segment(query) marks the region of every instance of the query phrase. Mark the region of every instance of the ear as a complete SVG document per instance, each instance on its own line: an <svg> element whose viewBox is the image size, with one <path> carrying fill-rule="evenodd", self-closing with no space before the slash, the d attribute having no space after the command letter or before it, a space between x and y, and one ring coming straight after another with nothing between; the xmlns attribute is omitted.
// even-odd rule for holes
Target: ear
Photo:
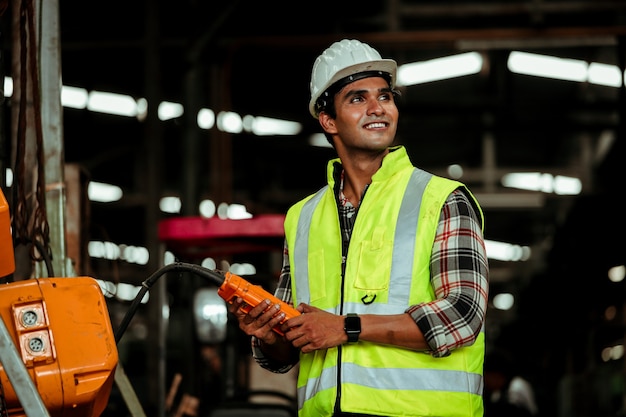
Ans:
<svg viewBox="0 0 626 417"><path fill-rule="evenodd" d="M319 115L318 119L321 126L324 131L329 134L336 134L337 132L335 123L335 119L334 119L327 113L323 111L319 114Z"/></svg>

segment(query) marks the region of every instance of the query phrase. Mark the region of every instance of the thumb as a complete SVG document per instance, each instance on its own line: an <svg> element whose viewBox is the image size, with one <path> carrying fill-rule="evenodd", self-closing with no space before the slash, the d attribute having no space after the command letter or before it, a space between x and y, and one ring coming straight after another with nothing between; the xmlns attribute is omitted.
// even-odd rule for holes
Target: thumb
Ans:
<svg viewBox="0 0 626 417"><path fill-rule="evenodd" d="M314 307L304 303L301 303L296 309L302 313L310 313L316 311L318 311L318 309Z"/></svg>

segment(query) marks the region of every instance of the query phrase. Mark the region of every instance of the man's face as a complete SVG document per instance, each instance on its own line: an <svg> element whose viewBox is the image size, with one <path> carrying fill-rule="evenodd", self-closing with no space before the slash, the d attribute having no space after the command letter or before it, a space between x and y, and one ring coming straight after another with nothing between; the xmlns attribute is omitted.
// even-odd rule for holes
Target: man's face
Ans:
<svg viewBox="0 0 626 417"><path fill-rule="evenodd" d="M365 150L380 150L385 149L392 144L396 133L399 113L391 90L386 80L380 77L371 77L361 79L347 85L334 96L336 113L336 118L332 121L329 133L338 135L337 139L347 148L357 148Z"/></svg>

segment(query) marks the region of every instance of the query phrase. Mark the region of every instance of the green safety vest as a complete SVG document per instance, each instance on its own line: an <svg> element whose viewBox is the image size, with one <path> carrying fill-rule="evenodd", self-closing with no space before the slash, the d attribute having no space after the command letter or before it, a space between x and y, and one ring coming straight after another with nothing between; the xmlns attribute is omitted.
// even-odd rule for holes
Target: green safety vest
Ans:
<svg viewBox="0 0 626 417"><path fill-rule="evenodd" d="M285 230L289 251L294 306L304 302L335 314L357 313L386 315L403 313L409 306L434 300L435 296L430 283L430 257L442 206L450 193L464 184L430 174L413 166L404 147L395 147L384 159L381 167L373 177L356 219L348 252L343 289L341 275L342 241L335 197L333 191L333 169L338 159L329 161L327 170L329 185L291 207L286 215ZM387 416L483 416L482 392L483 388L484 328L473 345L454 350L448 357L436 358L427 353L363 341L301 355L297 387L299 416L316 417L332 416L335 401L340 401L342 411ZM473 196L467 191L474 201L482 221L482 211Z"/></svg>

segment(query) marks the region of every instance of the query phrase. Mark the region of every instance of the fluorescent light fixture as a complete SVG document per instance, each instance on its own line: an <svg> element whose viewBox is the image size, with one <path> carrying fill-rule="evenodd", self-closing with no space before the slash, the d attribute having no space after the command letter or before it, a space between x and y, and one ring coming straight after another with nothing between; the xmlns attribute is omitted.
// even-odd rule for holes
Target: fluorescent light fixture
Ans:
<svg viewBox="0 0 626 417"><path fill-rule="evenodd" d="M118 299L122 301L133 301L142 289L142 287L120 282L117 285L117 289L115 294ZM141 303L144 304L148 302L149 298L149 294L147 291L142 298Z"/></svg>
<svg viewBox="0 0 626 417"><path fill-rule="evenodd" d="M512 173L504 175L501 181L503 186L512 188L536 191L541 191L547 193L552 193L553 189L552 178L551 174L545 174L537 172L529 172L527 173Z"/></svg>
<svg viewBox="0 0 626 417"><path fill-rule="evenodd" d="M488 258L503 261L525 261L529 259L531 255L531 249L527 246L523 246L489 240L485 240L486 251Z"/></svg>
<svg viewBox="0 0 626 417"><path fill-rule="evenodd" d="M7 97L11 97L13 93L13 81L11 77L4 76L4 96Z"/></svg>
<svg viewBox="0 0 626 417"><path fill-rule="evenodd" d="M61 102L63 106L73 108L80 109L84 109L87 107L88 99L88 93L86 89L75 87L66 86L62 86L61 93Z"/></svg>
<svg viewBox="0 0 626 417"><path fill-rule="evenodd" d="M215 204L212 200L208 199L201 201L199 208L200 215L206 218L210 218L214 216L216 212L216 208Z"/></svg>
<svg viewBox="0 0 626 417"><path fill-rule="evenodd" d="M217 120L217 128L222 131L229 133L237 134L242 132L243 128L243 123L242 119L240 115L234 112L227 111L223 111L218 113Z"/></svg>
<svg viewBox="0 0 626 417"><path fill-rule="evenodd" d="M398 67L398 75L397 86L406 86L463 76L477 73L481 71L483 64L483 58L478 52L469 52L461 54L414 63L405 64Z"/></svg>
<svg viewBox="0 0 626 417"><path fill-rule="evenodd" d="M182 205L181 201L179 197L172 196L168 196L160 199L159 203L159 207L162 212L169 213L179 213Z"/></svg>
<svg viewBox="0 0 626 417"><path fill-rule="evenodd" d="M510 310L513 306L515 301L514 296L510 293L501 293L494 296L493 300L493 304L496 309L502 310L507 311L505 310Z"/></svg>
<svg viewBox="0 0 626 417"><path fill-rule="evenodd" d="M111 260L123 260L127 262L142 265L146 265L149 260L149 251L144 247L140 247L122 244L119 245L112 242L104 241L90 241L88 244L88 252L90 257Z"/></svg>
<svg viewBox="0 0 626 417"><path fill-rule="evenodd" d="M302 128L301 123L289 121L265 117L259 116L255 117L247 114L243 119L243 128L247 131L259 136L276 135L296 135L301 132Z"/></svg>
<svg viewBox="0 0 626 417"><path fill-rule="evenodd" d="M617 344L619 345L605 347L601 353L601 357L604 362L615 360L621 360L624 355L624 346L621 344Z"/></svg>
<svg viewBox="0 0 626 417"><path fill-rule="evenodd" d="M102 202L111 202L121 200L123 193L120 187L108 184L97 182L91 181L88 186L88 196L91 201Z"/></svg>
<svg viewBox="0 0 626 417"><path fill-rule="evenodd" d="M245 206L240 204L230 204L227 209L227 218L235 220L243 219L247 219L252 218L252 214L248 213Z"/></svg>
<svg viewBox="0 0 626 417"><path fill-rule="evenodd" d="M215 260L213 258L209 257L205 258L201 261L201 266L202 266L209 269L215 269L217 268L217 264Z"/></svg>
<svg viewBox="0 0 626 417"><path fill-rule="evenodd" d="M626 276L626 266L624 265L618 265L620 266L615 266L610 268L608 272L608 276L610 281L615 282L619 282L623 281Z"/></svg>
<svg viewBox="0 0 626 417"><path fill-rule="evenodd" d="M199 207L200 215L207 218L213 217L218 213L219 218L226 218L235 220L253 218L252 214L248 213L245 205L237 204L231 204L221 203L218 208L213 201L209 199L206 199L201 202Z"/></svg>
<svg viewBox="0 0 626 417"><path fill-rule="evenodd" d="M110 281L100 280L102 279L96 279L96 280L102 291L104 296L108 298L112 298L115 297L121 300L128 301L132 301L142 288L139 286L134 286L130 284L120 283L114 283ZM140 303L144 304L147 303L149 299L149 293L146 292Z"/></svg>
<svg viewBox="0 0 626 417"><path fill-rule="evenodd" d="M580 180L581 179L559 175L555 176L553 181L554 187L554 193L561 195L579 195L582 191L582 184Z"/></svg>
<svg viewBox="0 0 626 417"><path fill-rule="evenodd" d="M96 279L96 280L100 287L105 297L110 298L114 296L117 288L116 284L110 281L100 280L101 279Z"/></svg>
<svg viewBox="0 0 626 417"><path fill-rule="evenodd" d="M120 246L121 254L120 259L124 260L127 262L142 265L146 265L149 260L149 252L147 248L121 244Z"/></svg>
<svg viewBox="0 0 626 417"><path fill-rule="evenodd" d="M577 178L557 175L557 177L547 173L531 172L525 173L510 173L503 176L501 182L503 186L512 188L535 191L540 191L546 193L553 193L561 195L577 195L581 193L582 189L582 182Z"/></svg>
<svg viewBox="0 0 626 417"><path fill-rule="evenodd" d="M178 261L178 258L171 252L166 250L164 254L163 255L163 264L165 265L169 265L173 263Z"/></svg>
<svg viewBox="0 0 626 417"><path fill-rule="evenodd" d="M228 217L228 204L223 202L217 206L217 214L218 218L223 219L227 219Z"/></svg>
<svg viewBox="0 0 626 417"><path fill-rule="evenodd" d="M203 343L214 344L221 343L226 339L227 333L228 311L226 302L218 295L217 289L213 288L201 288L194 293L193 304L193 310L196 333L199 341Z"/></svg>
<svg viewBox="0 0 626 417"><path fill-rule="evenodd" d="M588 70L588 82L590 83L612 87L620 87L622 84L622 74L618 66L598 63L590 63Z"/></svg>
<svg viewBox="0 0 626 417"><path fill-rule="evenodd" d="M328 141L326 137L323 133L315 133L317 134L312 134L309 138L309 145L313 146L318 147L332 148L332 146Z"/></svg>
<svg viewBox="0 0 626 417"><path fill-rule="evenodd" d="M247 263L233 263L230 267L229 271L235 274L240 276L247 275L254 275L258 272L257 271L253 264Z"/></svg>
<svg viewBox="0 0 626 417"><path fill-rule="evenodd" d="M137 101L133 98L131 96L113 93L94 91L89 93L87 109L93 111L124 116L134 117L138 114Z"/></svg>
<svg viewBox="0 0 626 417"><path fill-rule="evenodd" d="M145 121L147 117L148 109L148 101L144 98L139 98L137 101L137 114L136 116L139 121Z"/></svg>
<svg viewBox="0 0 626 417"><path fill-rule="evenodd" d="M13 183L13 173L12 169L8 168L6 168L5 173L5 186L7 187L11 187Z"/></svg>
<svg viewBox="0 0 626 417"><path fill-rule="evenodd" d="M507 63L509 70L515 73L529 75L565 80L582 82L587 81L588 65L585 61L548 56L516 51L512 51L509 56Z"/></svg>
<svg viewBox="0 0 626 417"><path fill-rule="evenodd" d="M456 179L460 179L463 175L463 171L464 173L462 166L458 164L452 164L447 167L447 173L450 177L451 178Z"/></svg>
<svg viewBox="0 0 626 417"><path fill-rule="evenodd" d="M197 117L197 121L198 125L201 129L205 129L207 130L213 127L215 123L215 116L214 112L210 109L203 108L199 111Z"/></svg>
<svg viewBox="0 0 626 417"><path fill-rule="evenodd" d="M172 102L164 101L159 104L158 109L158 118L163 121L172 119L177 118L183 115L184 111L182 104Z"/></svg>
<svg viewBox="0 0 626 417"><path fill-rule="evenodd" d="M111 242L95 241L90 241L88 244L88 254L92 257L110 260L116 260L120 258L121 251L118 245Z"/></svg>

